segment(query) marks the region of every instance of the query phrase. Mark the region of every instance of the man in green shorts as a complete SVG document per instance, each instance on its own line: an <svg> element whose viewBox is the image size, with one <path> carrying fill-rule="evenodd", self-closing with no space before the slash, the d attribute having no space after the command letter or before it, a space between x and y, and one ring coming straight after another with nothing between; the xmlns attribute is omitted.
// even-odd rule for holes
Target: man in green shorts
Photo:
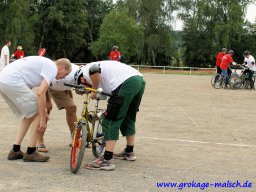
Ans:
<svg viewBox="0 0 256 192"><path fill-rule="evenodd" d="M130 161L136 160L136 157L133 151L135 140L135 127L136 115L139 110L139 106L145 89L145 82L141 73L128 65L115 61L102 61L98 62L90 63L83 67L81 76L95 89L102 88L104 92L112 94L108 101L107 110L106 110L102 124L104 136L106 143L104 156L92 162L85 165L85 168L89 169L104 170L112 170L116 167L113 163L113 156L118 159L122 159ZM124 151L118 154L113 154L116 142L119 138L119 130L121 131L122 135L126 137L127 145ZM91 97L93 100L96 96L96 92L91 92Z"/></svg>

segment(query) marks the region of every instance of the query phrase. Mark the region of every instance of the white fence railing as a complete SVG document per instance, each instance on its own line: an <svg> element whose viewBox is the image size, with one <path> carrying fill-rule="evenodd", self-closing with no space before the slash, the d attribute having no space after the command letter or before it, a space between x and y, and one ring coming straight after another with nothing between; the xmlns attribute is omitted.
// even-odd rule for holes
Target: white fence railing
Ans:
<svg viewBox="0 0 256 192"><path fill-rule="evenodd" d="M206 68L190 67L180 67L164 66L157 66L141 65L129 65L135 68L139 71L140 71L144 69L153 69L162 70L163 75L164 74L167 73L168 70L173 70L184 71L188 71L189 74L192 75L193 71L204 71L215 72L216 70L216 68ZM86 65L86 63L75 63L78 65Z"/></svg>
<svg viewBox="0 0 256 192"><path fill-rule="evenodd" d="M190 67L180 67L164 66L156 66L140 65L130 65L133 67L140 71L140 70L144 68L153 69L161 69L163 74L167 73L168 70L173 70L188 71L190 75L191 75L193 71L214 71L217 69L215 68L206 68Z"/></svg>

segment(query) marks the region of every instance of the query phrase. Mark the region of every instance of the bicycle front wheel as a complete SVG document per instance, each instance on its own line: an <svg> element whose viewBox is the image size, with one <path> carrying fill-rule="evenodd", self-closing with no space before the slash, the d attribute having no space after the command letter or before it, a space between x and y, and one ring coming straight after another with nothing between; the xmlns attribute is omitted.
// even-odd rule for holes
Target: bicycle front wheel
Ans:
<svg viewBox="0 0 256 192"><path fill-rule="evenodd" d="M229 85L231 89L240 89L241 88L243 84L243 80L240 78L242 77L234 76L232 77L231 77L229 81Z"/></svg>
<svg viewBox="0 0 256 192"><path fill-rule="evenodd" d="M76 129L75 133L73 137L73 141L71 150L70 163L70 168L72 173L76 173L79 169L81 165L83 158L85 150L86 144L87 135L86 126L85 124L79 123L76 128Z"/></svg>
<svg viewBox="0 0 256 192"><path fill-rule="evenodd" d="M94 135L92 146L92 150L93 154L96 158L101 156L101 154L102 156L105 148L105 144L104 135L102 129L102 122L103 114L101 114L99 118L99 119L96 120L94 126Z"/></svg>

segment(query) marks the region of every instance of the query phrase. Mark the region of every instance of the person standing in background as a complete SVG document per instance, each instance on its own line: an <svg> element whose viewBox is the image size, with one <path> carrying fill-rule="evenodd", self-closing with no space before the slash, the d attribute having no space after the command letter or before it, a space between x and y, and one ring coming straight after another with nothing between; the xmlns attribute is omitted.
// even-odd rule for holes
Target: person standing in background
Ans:
<svg viewBox="0 0 256 192"><path fill-rule="evenodd" d="M220 66L223 56L227 53L227 49L226 48L222 48L222 51L217 54L216 61L217 74L221 74L222 70L221 70Z"/></svg>
<svg viewBox="0 0 256 192"><path fill-rule="evenodd" d="M12 54L11 58L15 58L14 57L17 59L23 58L25 55L24 56L24 51L21 49L23 49L22 46L17 46L17 50L13 53L15 54Z"/></svg>
<svg viewBox="0 0 256 192"><path fill-rule="evenodd" d="M234 51L233 50L229 50L228 54L227 54L224 56L223 57L221 62L220 67L222 71L222 73L224 77L225 84L224 88L228 88L227 87L229 83L229 77L228 72L230 64L235 65L236 65L236 61L235 63L233 59L234 53Z"/></svg>
<svg viewBox="0 0 256 192"><path fill-rule="evenodd" d="M254 83L253 76L256 70L255 61L254 57L252 56L248 50L246 50L243 55L244 57L244 65L249 68L247 69L243 72L248 74L248 78L250 82L250 88L251 90L255 90L254 85Z"/></svg>
<svg viewBox="0 0 256 192"><path fill-rule="evenodd" d="M9 48L11 46L11 42L10 40L7 40L6 39L5 44L1 50L0 65L0 71L7 65L9 64L10 53Z"/></svg>
<svg viewBox="0 0 256 192"><path fill-rule="evenodd" d="M110 53L110 60L119 61L121 60L121 54L117 49L119 48L117 46L113 46L112 51Z"/></svg>

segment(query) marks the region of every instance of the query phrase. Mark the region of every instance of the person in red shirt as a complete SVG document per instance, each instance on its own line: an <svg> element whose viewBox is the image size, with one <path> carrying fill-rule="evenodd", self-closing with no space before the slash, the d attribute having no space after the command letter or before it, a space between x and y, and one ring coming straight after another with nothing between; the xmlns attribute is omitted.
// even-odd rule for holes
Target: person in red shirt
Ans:
<svg viewBox="0 0 256 192"><path fill-rule="evenodd" d="M222 70L221 70L220 66L223 56L227 53L227 49L226 48L222 48L222 51L217 54L216 61L217 74L221 74Z"/></svg>
<svg viewBox="0 0 256 192"><path fill-rule="evenodd" d="M119 48L117 46L113 46L112 51L110 53L110 60L120 61L121 59L121 54L117 49Z"/></svg>
<svg viewBox="0 0 256 192"><path fill-rule="evenodd" d="M233 59L234 52L235 51L231 50L227 53L229 54L227 54L222 57L222 61L221 62L220 67L222 71L222 73L224 77L225 85L225 89L227 86L229 81L229 77L228 73L229 65L231 64L236 65L236 64Z"/></svg>
<svg viewBox="0 0 256 192"><path fill-rule="evenodd" d="M16 57L14 58L18 59L25 57L24 56L24 51L23 51L21 46L18 46L17 49L11 57L12 58Z"/></svg>

